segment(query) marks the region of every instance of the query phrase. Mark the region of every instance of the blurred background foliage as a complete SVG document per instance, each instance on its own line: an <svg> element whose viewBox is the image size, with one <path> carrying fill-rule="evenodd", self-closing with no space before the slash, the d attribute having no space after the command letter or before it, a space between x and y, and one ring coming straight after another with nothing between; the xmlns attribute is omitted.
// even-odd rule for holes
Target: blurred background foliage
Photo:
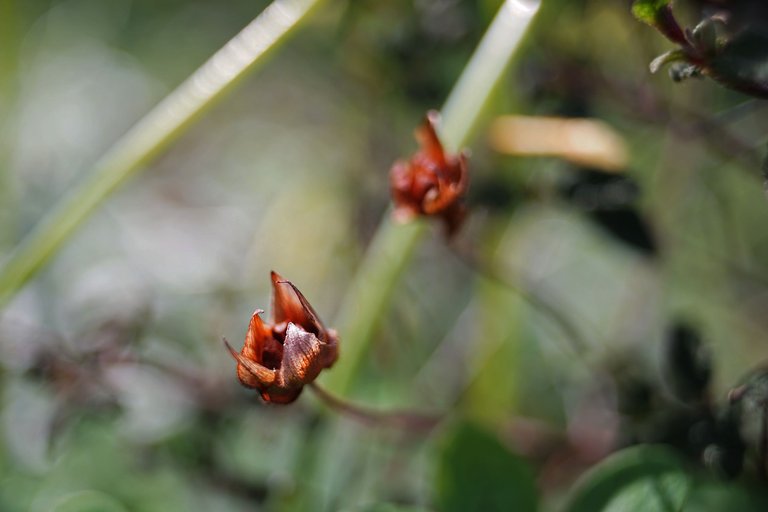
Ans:
<svg viewBox="0 0 768 512"><path fill-rule="evenodd" d="M412 131L426 110L441 106L501 2L497 0L329 0L271 60L138 177L119 190L11 302L0 316L0 509L12 511L323 510L504 510L500 503L517 503L520 510L559 509L583 471L622 445L665 440L665 411L688 406L672 397L665 356L667 333L682 318L697 330L711 354L710 403L720 403L745 374L765 360L768 323L768 208L760 178L760 152L768 131L766 104L702 79L679 84L648 72L648 63L671 44L632 17L628 0L547 0L472 139L470 218L458 238L447 245L436 225L401 278L350 398L371 407L445 414L447 419L429 433L365 424L324 409L310 391L290 407L267 406L239 384L220 338L241 339L254 308L268 309L271 268L295 282L330 326L388 201L387 171L393 161L414 151ZM0 0L0 246L6 254L119 136L268 4L253 0ZM624 166L606 173L582 161L501 154L490 141L494 117L508 115L598 118L619 135L628 155ZM680 18L692 26L713 2L680 2ZM677 479L688 463L665 463L671 503L681 499ZM709 510L707 494L727 492L707 479L690 510ZM638 481L636 493L609 510L636 510L630 504L654 482ZM630 456L614 465L646 468Z"/></svg>

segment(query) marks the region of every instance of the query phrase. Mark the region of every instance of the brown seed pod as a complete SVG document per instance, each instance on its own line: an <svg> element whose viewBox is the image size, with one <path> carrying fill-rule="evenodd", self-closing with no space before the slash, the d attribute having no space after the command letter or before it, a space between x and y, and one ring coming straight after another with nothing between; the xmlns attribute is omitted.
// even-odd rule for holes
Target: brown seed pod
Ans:
<svg viewBox="0 0 768 512"><path fill-rule="evenodd" d="M461 201L468 187L467 156L464 152L454 156L445 152L436 131L439 114L435 111L429 111L420 127L416 129L415 136L421 148L407 161L399 159L390 169L390 184L392 199L395 207L394 218L402 223L420 215L436 216L442 218L446 225L449 236L457 231L466 215L466 210Z"/></svg>
<svg viewBox="0 0 768 512"><path fill-rule="evenodd" d="M269 324L263 322L261 318L262 310L256 310L251 319L242 350L238 353L224 340L226 346L237 363L237 376L244 387L257 389L265 401L280 404L288 404L297 399L305 385L314 381L321 371L332 366L338 357L338 339L335 330L325 328L311 305L296 287L273 271L271 275L273 289L272 302L272 318Z"/></svg>

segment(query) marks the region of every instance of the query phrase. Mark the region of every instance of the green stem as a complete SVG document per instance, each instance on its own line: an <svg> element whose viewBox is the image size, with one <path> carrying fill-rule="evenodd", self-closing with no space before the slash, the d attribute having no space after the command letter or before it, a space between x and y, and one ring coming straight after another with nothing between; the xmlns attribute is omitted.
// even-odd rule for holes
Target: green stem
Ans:
<svg viewBox="0 0 768 512"><path fill-rule="evenodd" d="M381 222L367 250L364 258L348 290L341 308L336 325L342 338L341 355L332 372L328 373L327 386L337 392L345 390L349 384L366 354L367 349L397 282L397 277L405 271L419 241L427 230L427 224L421 220L404 225L398 225L391 221L391 214L387 212ZM345 340L355 340L348 344Z"/></svg>
<svg viewBox="0 0 768 512"><path fill-rule="evenodd" d="M386 426L398 428L415 432L428 433L433 430L445 419L446 415L442 414L435 414L431 415L413 411L386 411L378 410L343 400L329 393L313 381L309 386L316 395L328 408L366 425L373 426Z"/></svg>
<svg viewBox="0 0 768 512"><path fill-rule="evenodd" d="M0 205L4 206L0 210L0 250L8 248L13 235L15 206L13 202L13 186L10 169L11 134L14 133L15 113L11 107L17 94L18 69L19 29L19 18L15 0L0 0Z"/></svg>
<svg viewBox="0 0 768 512"><path fill-rule="evenodd" d="M394 225L388 211L381 222L342 304L337 325L342 338L341 355L335 367L324 377L326 387L332 392L343 396L349 393L373 338L375 332L385 314L398 278L405 270L419 242L427 231L425 222L421 221L402 226ZM451 93L442 111L441 138L447 151L456 151L466 144L484 108L538 9L539 2L532 0L505 0Z"/></svg>
<svg viewBox="0 0 768 512"><path fill-rule="evenodd" d="M299 26L324 0L276 0L141 120L99 160L83 182L57 204L50 213L19 245L11 254L0 271L0 306L4 305L60 248L97 207L113 192L157 157L201 118L204 113L230 92Z"/></svg>
<svg viewBox="0 0 768 512"><path fill-rule="evenodd" d="M440 128L441 139L446 149L456 151L466 144L492 94L520 43L540 5L539 0L505 0L451 92L442 110L443 122Z"/></svg>

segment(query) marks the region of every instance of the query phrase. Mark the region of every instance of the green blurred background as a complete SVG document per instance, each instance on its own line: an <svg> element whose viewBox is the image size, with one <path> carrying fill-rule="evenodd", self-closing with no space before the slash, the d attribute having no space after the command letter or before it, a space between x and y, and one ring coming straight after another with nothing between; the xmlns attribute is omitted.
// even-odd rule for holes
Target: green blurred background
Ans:
<svg viewBox="0 0 768 512"><path fill-rule="evenodd" d="M367 406L447 413L449 418L430 434L361 424L325 409L309 391L289 407L266 406L239 385L221 335L239 345L253 309L269 307L269 270L275 269L298 286L330 326L388 200L387 170L393 161L415 150L412 131L428 108L440 108L500 4L499 0L328 1L265 65L139 176L111 197L4 310L0 321L0 511L101 510L109 511L386 510L381 502L436 511L446 476L441 466L461 451L447 446L455 425L468 420L498 434L501 442L529 458L546 507L556 507L581 471L618 443L620 418L612 372L658 384L660 342L673 319L683 316L698 326L712 348L718 399L765 356L768 324L768 207L759 177L758 145L764 142L768 121L765 105L705 80L678 83L648 72L648 62L671 45L631 17L627 1L547 0L472 138L471 218L450 247L435 225L400 281L350 398ZM125 131L265 7L266 1L123 0L0 0L0 249L6 254ZM626 218L604 220L569 191L595 173L559 159L503 156L488 146L488 122L502 114L595 117L611 125L626 141L630 157L619 183L631 183ZM532 446L545 425L579 451L543 461ZM568 319L584 340L577 345L549 313L520 296L521 289ZM527 431L517 419L536 421Z"/></svg>

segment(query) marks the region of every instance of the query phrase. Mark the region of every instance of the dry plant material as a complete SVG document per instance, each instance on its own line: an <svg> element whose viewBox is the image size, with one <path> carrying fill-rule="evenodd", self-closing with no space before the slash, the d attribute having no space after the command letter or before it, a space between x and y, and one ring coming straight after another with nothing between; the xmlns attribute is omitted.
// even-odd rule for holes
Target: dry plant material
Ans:
<svg viewBox="0 0 768 512"><path fill-rule="evenodd" d="M628 152L623 137L607 124L596 119L574 119L550 117L502 116L495 120L490 129L490 146L498 152L517 156L548 156L562 158L576 164L609 172L619 172L626 168L628 161Z"/></svg>
<svg viewBox="0 0 768 512"><path fill-rule="evenodd" d="M270 323L264 323L260 317L262 310L256 310L251 319L242 350L238 353L224 340L226 346L237 363L237 376L243 386L258 390L265 401L278 404L288 404L297 399L305 385L314 381L323 369L331 367L338 357L338 339L335 331L324 326L308 301L294 285L273 271L271 275L273 289L272 302L272 318Z"/></svg>
<svg viewBox="0 0 768 512"><path fill-rule="evenodd" d="M461 201L468 187L467 156L465 152L454 155L446 154L435 129L440 117L436 111L429 111L424 121L415 131L415 137L421 148L407 160L397 160L390 170L390 188L395 209L393 216L398 222L407 222L418 216L439 216L445 223L449 236L457 231L466 215L466 209Z"/></svg>

